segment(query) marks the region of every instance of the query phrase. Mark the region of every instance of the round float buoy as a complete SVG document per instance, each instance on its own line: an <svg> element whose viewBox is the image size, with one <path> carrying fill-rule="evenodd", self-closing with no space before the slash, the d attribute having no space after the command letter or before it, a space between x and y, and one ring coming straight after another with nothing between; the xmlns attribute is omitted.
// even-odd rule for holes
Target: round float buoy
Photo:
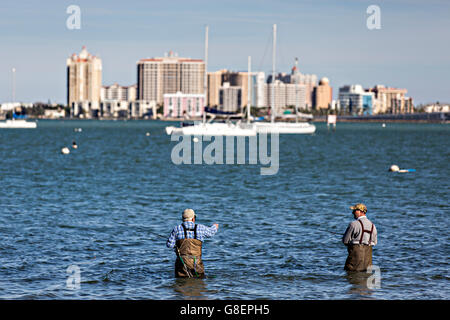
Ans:
<svg viewBox="0 0 450 320"><path fill-rule="evenodd" d="M65 147L61 149L61 153L64 154L69 154L70 152L69 148Z"/></svg>
<svg viewBox="0 0 450 320"><path fill-rule="evenodd" d="M384 122L382 125L383 128L387 126L386 125Z"/></svg>
<svg viewBox="0 0 450 320"><path fill-rule="evenodd" d="M197 143L199 140L197 137L194 137L193 140L193 142Z"/></svg>
<svg viewBox="0 0 450 320"><path fill-rule="evenodd" d="M146 136L150 136L150 133L148 132L147 131Z"/></svg>
<svg viewBox="0 0 450 320"><path fill-rule="evenodd" d="M389 170L389 171L393 172L397 172L401 169L396 165L391 165L390 169Z"/></svg>

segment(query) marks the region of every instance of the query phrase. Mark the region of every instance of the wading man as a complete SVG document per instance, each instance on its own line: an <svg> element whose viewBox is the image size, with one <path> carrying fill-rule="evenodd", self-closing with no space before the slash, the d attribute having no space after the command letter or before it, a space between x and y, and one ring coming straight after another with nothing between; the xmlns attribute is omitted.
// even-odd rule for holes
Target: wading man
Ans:
<svg viewBox="0 0 450 320"><path fill-rule="evenodd" d="M348 254L344 269L348 271L366 271L369 266L372 265L372 247L377 244L377 230L374 224L366 217L367 207L363 204L360 203L350 207L352 211L355 221L352 221L347 228L341 241L347 246Z"/></svg>
<svg viewBox="0 0 450 320"><path fill-rule="evenodd" d="M204 266L201 258L202 254L202 243L204 239L214 236L218 229L218 224L215 224L210 227L200 224L195 224L196 215L193 209L185 209L182 215L183 223L175 227L172 231L166 243L167 247L171 248L175 248L175 252L177 256L175 263L175 277L187 277L192 278L196 277L201 278L205 277Z"/></svg>

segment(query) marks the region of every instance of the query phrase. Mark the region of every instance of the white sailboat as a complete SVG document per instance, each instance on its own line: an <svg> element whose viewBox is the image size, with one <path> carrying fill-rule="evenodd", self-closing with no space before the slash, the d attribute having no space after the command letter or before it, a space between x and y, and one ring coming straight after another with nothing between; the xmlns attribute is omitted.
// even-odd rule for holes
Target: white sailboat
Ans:
<svg viewBox="0 0 450 320"><path fill-rule="evenodd" d="M178 127L172 126L165 127L165 130L168 135L175 134L187 135L210 136L256 136L256 131L254 125L249 123L247 124L238 121L234 123L231 121L231 117L228 117L224 123L218 122L214 122L216 116L212 114L210 119L206 122L206 113L204 110L202 122L192 125ZM205 71L204 84L205 104L206 106L207 88L207 75L208 53L208 26L206 26L205 37Z"/></svg>
<svg viewBox="0 0 450 320"><path fill-rule="evenodd" d="M273 26L273 43L272 66L272 90L270 107L271 113L271 122L255 122L257 133L265 133L294 134L310 134L314 133L316 129L315 125L308 122L298 122L299 115L298 110L296 105L296 123L286 122L276 122L275 119L276 115L275 104L275 88L274 84L275 80L275 73L276 51L276 23ZM312 119L312 116L308 115L302 115L302 117L308 119Z"/></svg>
<svg viewBox="0 0 450 320"><path fill-rule="evenodd" d="M14 119L14 107L13 108L12 119L4 121L0 121L0 128L21 129L32 129L37 127L37 126L36 122L28 121L27 121L23 119ZM12 69L13 75L13 86L12 90L13 104L14 106L15 97L15 68Z"/></svg>
<svg viewBox="0 0 450 320"><path fill-rule="evenodd" d="M37 127L37 126L36 122L29 122L25 120L21 119L11 119L13 120L0 121L0 128L20 129L32 129Z"/></svg>

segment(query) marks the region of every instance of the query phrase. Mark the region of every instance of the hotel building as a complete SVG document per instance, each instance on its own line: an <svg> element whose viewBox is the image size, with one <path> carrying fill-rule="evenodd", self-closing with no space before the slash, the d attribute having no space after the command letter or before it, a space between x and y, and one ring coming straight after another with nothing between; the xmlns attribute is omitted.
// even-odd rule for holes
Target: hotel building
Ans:
<svg viewBox="0 0 450 320"><path fill-rule="evenodd" d="M89 53L84 45L79 55L74 54L66 60L67 70L67 104L71 109L71 115L78 116L82 114L88 117L92 116L91 111L99 109L101 91L102 75L102 63L101 59Z"/></svg>
<svg viewBox="0 0 450 320"><path fill-rule="evenodd" d="M406 97L407 90L403 89L388 87L383 86L385 85L378 85L373 88L366 90L369 92L373 92L376 100L374 108L374 113L389 113L393 114L402 113L410 113L414 112L413 104L411 98Z"/></svg>
<svg viewBox="0 0 450 320"><path fill-rule="evenodd" d="M155 101L158 106L164 104L164 94L175 94L178 92L185 94L205 94L204 82L205 80L205 64L203 60L197 59L183 58L179 57L171 51L167 56L147 59L142 59L137 62L137 100L146 101Z"/></svg>

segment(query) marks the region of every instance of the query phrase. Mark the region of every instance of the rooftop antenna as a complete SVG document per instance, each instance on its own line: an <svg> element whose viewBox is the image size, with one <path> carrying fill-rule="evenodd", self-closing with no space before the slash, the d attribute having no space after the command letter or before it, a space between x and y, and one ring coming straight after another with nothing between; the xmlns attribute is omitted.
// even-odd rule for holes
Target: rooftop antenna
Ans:
<svg viewBox="0 0 450 320"><path fill-rule="evenodd" d="M14 66L12 69L12 101L14 104L15 100L15 94L16 88L15 89L16 84L15 86L16 78L15 76L16 70Z"/></svg>
<svg viewBox="0 0 450 320"><path fill-rule="evenodd" d="M299 90L300 82L298 78L299 69L298 68L298 59L296 56L295 61L295 70L294 74L293 74L296 91L296 103L295 108L296 118L296 122L298 122L299 110Z"/></svg>
<svg viewBox="0 0 450 320"><path fill-rule="evenodd" d="M271 113L271 122L274 122L275 118L275 71L276 51L276 31L277 27L275 23L273 26L273 44L272 63L272 94Z"/></svg>

